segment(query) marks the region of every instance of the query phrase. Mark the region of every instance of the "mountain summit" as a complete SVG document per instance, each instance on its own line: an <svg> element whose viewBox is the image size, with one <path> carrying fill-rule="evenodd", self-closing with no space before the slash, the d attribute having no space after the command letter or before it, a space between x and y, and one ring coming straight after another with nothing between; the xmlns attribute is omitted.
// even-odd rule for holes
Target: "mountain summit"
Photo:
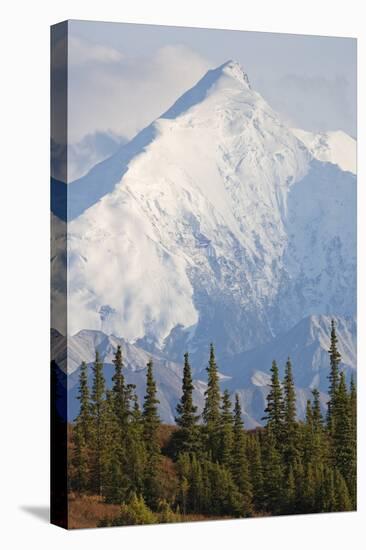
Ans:
<svg viewBox="0 0 366 550"><path fill-rule="evenodd" d="M198 83L179 98L176 102L167 112L162 115L162 118L175 118L185 112L196 104L200 103L210 95L224 90L228 93L242 92L245 89L251 89L247 75L239 64L231 60L216 68L208 71Z"/></svg>
<svg viewBox="0 0 366 550"><path fill-rule="evenodd" d="M333 164L319 161L260 95L251 88L247 75L237 63L230 61L206 74L195 86L180 97L173 106L109 159L98 165L87 176L69 185L69 304L69 327L71 334L83 329L92 329L122 337L147 349L164 351L173 359L180 358L182 351L188 349L202 362L209 341L214 341L223 357L239 353L266 342L283 331L288 330L303 318L313 314L353 315L355 311L355 176Z"/></svg>

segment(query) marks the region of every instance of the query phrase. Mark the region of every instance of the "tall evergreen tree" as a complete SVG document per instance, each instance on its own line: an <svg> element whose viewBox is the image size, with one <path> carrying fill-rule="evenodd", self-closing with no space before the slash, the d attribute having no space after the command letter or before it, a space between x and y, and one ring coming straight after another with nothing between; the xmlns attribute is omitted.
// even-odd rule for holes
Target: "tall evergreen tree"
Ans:
<svg viewBox="0 0 366 550"><path fill-rule="evenodd" d="M75 469L75 477L73 485L72 483L74 489L79 492L84 492L88 490L88 477L89 473L88 466L88 462L87 447L81 424L76 423L73 430L73 439L74 445L72 462Z"/></svg>
<svg viewBox="0 0 366 550"><path fill-rule="evenodd" d="M157 398L157 390L155 381L153 375L153 362L151 358L147 364L146 387L146 394L144 398L143 409L143 424L144 436L149 453L152 455L156 454L159 448L157 436L157 431L160 424L160 420L158 412L158 407L159 401Z"/></svg>
<svg viewBox="0 0 366 550"><path fill-rule="evenodd" d="M340 373L339 368L341 357L337 347L338 341L336 331L334 318L331 323L331 334L330 347L328 352L330 359L330 372L328 377L329 381L329 399L328 403L327 420L328 428L331 432L333 429L333 410L335 406L335 402L339 383L340 379Z"/></svg>
<svg viewBox="0 0 366 550"><path fill-rule="evenodd" d="M341 372L339 384L337 390L333 411L333 430L332 439L333 463L335 467L346 481L349 489L354 486L356 473L356 452L352 435L350 400L347 389L344 372Z"/></svg>
<svg viewBox="0 0 366 550"><path fill-rule="evenodd" d="M312 442L311 446L312 454L312 461L315 466L319 466L323 460L326 453L326 443L324 431L323 419L320 406L320 394L318 389L314 388L312 391L313 400L312 405Z"/></svg>
<svg viewBox="0 0 366 550"><path fill-rule="evenodd" d="M207 368L208 378L207 390L205 392L205 403L203 411L203 419L205 427L207 439L207 450L211 453L213 461L219 458L219 451L220 439L219 435L220 423L220 392L218 370L215 358L214 346L211 343L210 348L210 353L209 364Z"/></svg>
<svg viewBox="0 0 366 550"><path fill-rule="evenodd" d="M320 394L318 389L314 388L312 391L313 400L312 407L312 418L315 429L320 431L323 427L323 419L321 411L320 402Z"/></svg>
<svg viewBox="0 0 366 550"><path fill-rule="evenodd" d="M354 440L356 441L357 431L357 392L356 385L355 383L353 374L352 373L350 384L350 409L351 423Z"/></svg>
<svg viewBox="0 0 366 550"><path fill-rule="evenodd" d="M147 459L146 459L145 482L145 500L151 507L156 507L158 502L159 488L157 477L157 471L159 467L160 459L160 448L158 438L158 429L160 424L160 420L158 412L158 404L156 384L153 375L153 362L151 358L147 364L146 387L146 394L144 398L142 418L143 420L143 435L145 443Z"/></svg>
<svg viewBox="0 0 366 550"><path fill-rule="evenodd" d="M193 392L194 388L192 379L191 368L189 361L189 354L185 352L184 357L183 379L182 386L182 395L180 401L176 406L177 414L175 418L176 423L180 428L177 440L178 452L195 452L198 448L198 435L197 424L199 417L196 413L198 408L193 403Z"/></svg>
<svg viewBox="0 0 366 550"><path fill-rule="evenodd" d="M351 496L350 495L348 486L344 478L336 468L334 475L334 482L335 504L335 511L352 511L355 507L352 502Z"/></svg>
<svg viewBox="0 0 366 550"><path fill-rule="evenodd" d="M293 465L299 459L298 440L298 429L296 419L296 395L291 362L289 357L285 365L284 391L284 400L283 423L283 441L284 459L287 466Z"/></svg>
<svg viewBox="0 0 366 550"><path fill-rule="evenodd" d="M147 454L146 447L143 435L144 433L144 428L142 415L136 394L132 395L132 403L130 421L128 428L126 445L127 451L126 471L129 477L133 491L137 494L143 494L144 476L147 460Z"/></svg>
<svg viewBox="0 0 366 550"><path fill-rule="evenodd" d="M265 511L275 514L280 514L283 508L283 484L284 470L280 452L279 452L275 436L273 431L272 424L269 424L266 431L263 442L263 452L262 456L263 472L263 503Z"/></svg>
<svg viewBox="0 0 366 550"><path fill-rule="evenodd" d="M323 460L328 453L326 448L327 446L320 406L320 395L318 389L313 389L312 392L313 398L312 403L309 399L307 402L305 421L304 425L300 425L302 437L302 457L305 467L310 463L315 467L321 465Z"/></svg>
<svg viewBox="0 0 366 550"><path fill-rule="evenodd" d="M122 350L120 345L118 345L114 357L113 362L115 369L112 378L113 385L112 389L115 412L119 421L120 427L122 427L126 424L127 420L127 416L126 389L124 377L123 372L123 363Z"/></svg>
<svg viewBox="0 0 366 550"><path fill-rule="evenodd" d="M80 368L79 381L79 389L77 398L80 402L80 406L79 413L77 419L77 424L80 430L80 436L82 436L84 440L85 444L89 444L90 440L91 420L91 411L90 394L88 385L87 370L87 364L83 361Z"/></svg>
<svg viewBox="0 0 366 550"><path fill-rule="evenodd" d="M258 512L264 509L263 477L263 469L261 447L258 434L253 434L249 436L247 434L246 453L248 458L249 472L249 477L252 487L253 501L254 509Z"/></svg>
<svg viewBox="0 0 366 550"><path fill-rule="evenodd" d="M222 396L222 402L220 410L221 413L220 418L220 447L219 458L221 463L229 467L231 463L232 454L233 438L233 419L232 406L229 392L226 388Z"/></svg>
<svg viewBox="0 0 366 550"><path fill-rule="evenodd" d="M250 479L248 461L246 451L246 441L244 429L244 425L242 419L242 413L238 393L235 396L234 414L233 435L233 439L230 464L233 479L237 486L242 497L243 507L243 515L250 515L253 508L252 500L253 496L252 491L252 485Z"/></svg>
<svg viewBox="0 0 366 550"><path fill-rule="evenodd" d="M87 364L83 361L80 368L79 381L79 386L77 398L80 403L79 413L76 419L73 431L74 450L73 457L73 464L76 470L76 478L75 487L77 491L85 491L88 487L88 447L91 443L92 425L90 395L87 376Z"/></svg>
<svg viewBox="0 0 366 550"><path fill-rule="evenodd" d="M104 402L103 421L103 447L101 455L103 474L103 494L108 503L121 503L128 498L130 490L130 483L126 473L125 466L128 461L124 441L121 437L121 431L120 422L116 412L116 404L114 390L106 390L106 398Z"/></svg>
<svg viewBox="0 0 366 550"><path fill-rule="evenodd" d="M105 380L103 370L103 364L100 360L99 352L96 351L95 361L93 365L93 378L91 399L92 421L92 429L93 433L92 437L93 459L93 487L96 493L102 495L103 470L102 472L103 465L102 456L103 451L104 427L104 408L105 386Z"/></svg>
<svg viewBox="0 0 366 550"><path fill-rule="evenodd" d="M270 390L267 397L267 405L263 419L267 421L267 428L271 429L272 436L274 437L276 447L279 448L282 446L284 411L284 406L283 395L279 377L279 372L275 359L272 363L271 372L271 381Z"/></svg>
<svg viewBox="0 0 366 550"><path fill-rule="evenodd" d="M350 411L351 435L352 457L351 465L352 469L349 473L349 491L352 504L354 510L357 504L357 391L353 375L352 374L350 385L350 395L349 399Z"/></svg>

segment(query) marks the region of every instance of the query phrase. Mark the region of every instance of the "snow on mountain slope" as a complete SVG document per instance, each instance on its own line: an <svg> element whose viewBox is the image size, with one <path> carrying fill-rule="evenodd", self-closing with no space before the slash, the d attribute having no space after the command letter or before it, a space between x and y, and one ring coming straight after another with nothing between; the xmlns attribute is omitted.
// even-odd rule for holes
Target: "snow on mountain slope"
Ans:
<svg viewBox="0 0 366 550"><path fill-rule="evenodd" d="M294 134L302 141L316 159L323 162L329 162L335 164L342 170L351 172L356 175L357 163L357 142L350 136L342 131L333 131L317 133L310 132L299 129L293 129Z"/></svg>
<svg viewBox="0 0 366 550"><path fill-rule="evenodd" d="M258 93L251 88L246 75L239 65L229 62L207 74L163 115L111 158L98 165L79 185L78 216L68 224L69 267L68 276L69 305L68 326L71 335L85 328L117 335L150 349L165 349L173 359L181 358L183 350L190 349L202 363L208 342L212 339L225 356L234 355L258 345L287 330L304 317L316 313L351 315L355 310L355 177L332 164L317 161ZM92 189L85 204L83 192Z"/></svg>

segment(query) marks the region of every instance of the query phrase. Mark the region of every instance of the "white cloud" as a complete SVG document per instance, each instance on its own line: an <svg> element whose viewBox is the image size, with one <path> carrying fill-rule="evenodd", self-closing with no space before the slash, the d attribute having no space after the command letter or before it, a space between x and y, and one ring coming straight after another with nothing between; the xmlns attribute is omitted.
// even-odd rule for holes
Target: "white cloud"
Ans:
<svg viewBox="0 0 366 550"><path fill-rule="evenodd" d="M139 58L128 56L112 48L88 43L78 38L71 38L69 49L69 138L71 142L80 141L85 135L100 132L111 132L130 139L140 130L170 107L180 95L196 83L213 64L184 45L163 46L152 55Z"/></svg>
<svg viewBox="0 0 366 550"><path fill-rule="evenodd" d="M91 43L74 36L70 36L68 40L68 53L69 65L78 66L91 62L112 63L118 62L123 59L123 55L116 49L103 45Z"/></svg>

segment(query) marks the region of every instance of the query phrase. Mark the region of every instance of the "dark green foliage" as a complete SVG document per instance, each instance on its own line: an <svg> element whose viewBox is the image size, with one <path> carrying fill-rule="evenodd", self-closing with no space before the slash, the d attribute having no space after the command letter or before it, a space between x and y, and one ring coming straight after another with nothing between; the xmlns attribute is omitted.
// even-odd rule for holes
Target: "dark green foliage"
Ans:
<svg viewBox="0 0 366 550"><path fill-rule="evenodd" d="M153 375L153 363L151 359L147 364L146 387L146 394L144 398L142 418L143 432L143 437L145 442L146 452L146 461L144 487L144 494L146 502L153 508L157 506L159 495L159 485L157 477L157 472L159 465L161 454L158 439L158 430L160 423L158 412L158 404L156 384Z"/></svg>
<svg viewBox="0 0 366 550"><path fill-rule="evenodd" d="M243 422L241 417L242 413L238 395L235 395L234 416L234 420L232 434L232 438L230 460L227 460L226 464L231 466L231 471L233 479L240 493L242 501L242 511L243 515L251 515L253 508L253 502L252 485L250 479L246 443L246 435L245 435Z"/></svg>
<svg viewBox="0 0 366 550"><path fill-rule="evenodd" d="M233 442L233 421L232 406L229 391L225 390L222 397L222 401L221 410L219 432L220 430L220 436L219 459L221 463L229 467L231 463L232 458Z"/></svg>
<svg viewBox="0 0 366 550"><path fill-rule="evenodd" d="M98 351L96 351L95 361L93 365L93 379L91 399L92 425L91 443L92 449L92 456L93 484L92 488L96 494L102 495L103 489L103 454L105 450L104 446L105 426L105 381L103 371L103 364L100 360Z"/></svg>
<svg viewBox="0 0 366 550"><path fill-rule="evenodd" d="M283 436L282 443L285 463L288 469L292 466L293 467L299 459L298 425L296 419L296 395L291 362L289 357L285 365L284 391L283 424Z"/></svg>
<svg viewBox="0 0 366 550"><path fill-rule="evenodd" d="M351 440L351 449L352 453L351 458L351 468L348 477L348 483L349 491L352 503L354 509L356 508L357 496L356 484L357 472L357 393L356 386L352 375L350 386L350 391L349 404L350 408Z"/></svg>
<svg viewBox="0 0 366 550"><path fill-rule="evenodd" d="M209 364L207 368L208 380L207 390L205 392L205 403L203 411L203 417L206 433L206 450L210 451L213 459L214 460L218 459L220 450L220 402L221 400L219 382L218 370L215 358L214 346L211 343L210 348L210 353Z"/></svg>
<svg viewBox="0 0 366 550"><path fill-rule="evenodd" d="M334 465L342 476L348 481L351 487L352 478L355 473L356 467L356 460L354 442L352 428L352 424L350 402L350 398L348 392L343 371L340 375L340 380L337 391L333 412L333 423L332 456Z"/></svg>
<svg viewBox="0 0 366 550"><path fill-rule="evenodd" d="M307 403L305 424L302 428L302 446L303 460L304 464L312 463L316 465L320 465L328 453L327 452L328 442L324 428L322 415L320 409L320 395L317 389L312 389L313 403L309 399Z"/></svg>
<svg viewBox="0 0 366 550"><path fill-rule="evenodd" d="M247 436L246 446L249 470L249 478L251 483L252 493L252 500L254 508L257 512L263 509L263 503L264 499L263 490L263 468L262 463L261 442L259 434L255 433Z"/></svg>
<svg viewBox="0 0 366 550"><path fill-rule="evenodd" d="M269 425L263 439L262 457L263 473L263 507L265 511L275 514L279 514L282 512L284 495L283 494L284 468L281 455L278 449L276 438L271 425Z"/></svg>
<svg viewBox="0 0 366 550"><path fill-rule="evenodd" d="M90 492L102 495L105 501L121 505L121 513L116 520L101 520L101 525L116 525L184 521L186 515L245 517L252 515L294 514L354 510L356 506L356 419L357 395L354 379L347 388L344 374L339 369L340 358L335 327L332 322L330 353L330 389L327 422L322 417L320 392L314 388L307 403L305 421L296 419L296 394L290 358L286 363L284 380L281 386L277 364L273 362L271 370L271 384L265 414L266 426L249 432L244 429L239 398L236 394L233 411L228 389L221 393L214 349L211 344L202 426L198 424L199 417L193 398L193 383L188 354L184 356L182 394L177 407L176 428L161 426L158 411L157 387L154 378L152 360L147 365L146 390L141 412L134 386L125 384L121 347L117 349L114 361L115 369L112 389L106 392L102 364L97 353L95 358L91 393L87 381L87 366L83 364L80 371L79 390L80 412L72 428L72 450L70 464L70 488L81 493Z"/></svg>
<svg viewBox="0 0 366 550"><path fill-rule="evenodd" d="M73 457L73 464L76 471L74 487L76 491L80 492L88 490L88 449L87 445L90 440L92 429L92 422L90 396L87 377L87 364L83 362L80 369L78 399L80 403L80 407L79 414L75 422L74 439L75 451Z"/></svg>
<svg viewBox="0 0 366 550"><path fill-rule="evenodd" d="M76 424L73 434L74 438L74 444L73 465L75 469L75 473L73 487L77 492L85 492L88 488L88 461L86 441L80 424Z"/></svg>
<svg viewBox="0 0 366 550"><path fill-rule="evenodd" d="M143 426L143 433L146 443L147 451L152 458L160 452L159 445L157 438L157 432L160 422L158 411L159 400L157 398L157 393L156 384L153 375L153 363L151 359L147 364L146 387L146 394L144 399L142 416Z"/></svg>
<svg viewBox="0 0 366 550"><path fill-rule="evenodd" d="M335 324L334 320L332 318L331 325L331 339L329 351L328 351L330 359L330 372L328 377L329 381L329 396L327 416L328 429L331 430L333 429L333 412L335 405L337 391L339 383L340 374L339 369L339 365L341 360L341 356L338 350L337 345L338 341L336 333Z"/></svg>
<svg viewBox="0 0 366 550"><path fill-rule="evenodd" d="M197 427L197 423L200 416L196 414L197 408L193 403L193 392L194 388L192 380L191 367L189 361L189 354L185 352L184 357L183 379L182 386L182 397L176 408L177 414L175 420L180 429L177 433L176 438L175 453L184 452L190 453L195 452L199 449L199 433Z"/></svg>
<svg viewBox="0 0 366 550"><path fill-rule="evenodd" d="M277 449L282 448L284 428L284 405L283 394L279 377L279 371L275 360L274 362L273 360L271 370L271 381L270 390L267 397L267 405L263 419L267 421L266 425L271 431L271 435L274 439L274 442Z"/></svg>
<svg viewBox="0 0 366 550"><path fill-rule="evenodd" d="M115 413L118 419L119 423L121 427L127 422L128 412L128 394L124 379L123 370L123 363L121 346L118 345L113 361L115 368L114 374L112 378L113 384L112 393L113 391L113 405L115 409Z"/></svg>
<svg viewBox="0 0 366 550"><path fill-rule="evenodd" d="M91 423L91 409L90 394L88 385L87 372L87 366L85 362L82 362L80 369L79 382L79 386L78 399L80 403L80 407L79 414L77 419L77 423L81 430L82 435L85 441L87 441L90 435Z"/></svg>

